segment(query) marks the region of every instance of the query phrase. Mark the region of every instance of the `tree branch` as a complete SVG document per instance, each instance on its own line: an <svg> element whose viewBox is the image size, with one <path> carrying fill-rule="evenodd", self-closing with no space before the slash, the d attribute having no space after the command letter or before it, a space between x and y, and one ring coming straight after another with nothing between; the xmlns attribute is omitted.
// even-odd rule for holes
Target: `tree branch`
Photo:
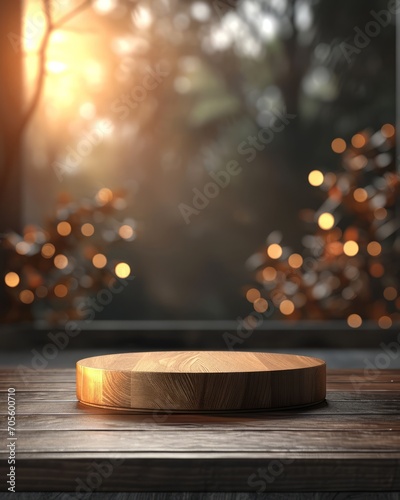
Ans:
<svg viewBox="0 0 400 500"><path fill-rule="evenodd" d="M69 13L62 17L53 24L53 29L58 29L71 20L78 14L83 10L88 7L91 3L91 0L85 0L79 5L69 12Z"/></svg>
<svg viewBox="0 0 400 500"><path fill-rule="evenodd" d="M35 90L33 96L24 116L23 116L17 132L17 137L22 138L22 135L27 124L31 118L39 102L43 87L45 77L46 55L49 39L53 30L52 27L52 20L50 10L50 0L43 0L45 16L46 16L47 27L39 50L39 62L38 77Z"/></svg>
<svg viewBox="0 0 400 500"><path fill-rule="evenodd" d="M39 57L38 68L38 75L34 92L30 102L25 112L17 129L13 143L10 147L8 156L5 161L4 169L0 178L0 193L6 189L13 168L18 158L19 148L21 147L23 134L39 103L43 90L46 73L46 55L49 42L52 33L61 27L76 16L83 10L90 5L91 0L86 0L54 23L51 14L51 0L43 0L43 8L46 19L47 25L38 53Z"/></svg>

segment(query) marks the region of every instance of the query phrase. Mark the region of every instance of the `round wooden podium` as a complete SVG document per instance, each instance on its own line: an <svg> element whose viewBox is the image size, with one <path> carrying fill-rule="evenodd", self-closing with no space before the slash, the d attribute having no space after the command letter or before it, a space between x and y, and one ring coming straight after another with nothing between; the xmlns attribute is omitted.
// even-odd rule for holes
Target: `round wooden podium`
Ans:
<svg viewBox="0 0 400 500"><path fill-rule="evenodd" d="M77 397L79 401L85 404L124 410L182 412L245 411L284 408L315 404L324 400L326 393L326 366L324 361L316 358L295 355L254 352L188 351L171 352L162 352L124 353L87 358L77 362L76 369Z"/></svg>

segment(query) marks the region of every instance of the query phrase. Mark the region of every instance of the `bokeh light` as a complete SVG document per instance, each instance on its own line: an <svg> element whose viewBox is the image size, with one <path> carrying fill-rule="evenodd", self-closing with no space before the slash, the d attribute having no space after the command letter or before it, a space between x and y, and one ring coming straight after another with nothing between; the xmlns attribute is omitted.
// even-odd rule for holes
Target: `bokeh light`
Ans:
<svg viewBox="0 0 400 500"><path fill-rule="evenodd" d="M65 297L68 293L68 289L66 285L62 284L59 284L54 287L54 295L55 293L56 297L61 298Z"/></svg>
<svg viewBox="0 0 400 500"><path fill-rule="evenodd" d="M94 227L93 225L89 223L86 223L81 226L81 231L84 236L89 237L93 235L95 231Z"/></svg>
<svg viewBox="0 0 400 500"><path fill-rule="evenodd" d="M103 188L98 191L96 198L97 202L101 205L104 205L112 201L113 197L113 194L111 190L107 188Z"/></svg>
<svg viewBox="0 0 400 500"><path fill-rule="evenodd" d="M372 277L377 278L378 278L382 277L384 273L384 269L383 265L379 262L375 262L370 266L369 271Z"/></svg>
<svg viewBox="0 0 400 500"><path fill-rule="evenodd" d="M263 298L259 298L255 300L253 305L256 312L263 313L268 310L268 303L266 299Z"/></svg>
<svg viewBox="0 0 400 500"><path fill-rule="evenodd" d="M290 315L294 312L295 308L294 303L290 300L286 299L282 301L279 306L280 312L285 315Z"/></svg>
<svg viewBox="0 0 400 500"><path fill-rule="evenodd" d="M383 220L386 219L387 215L387 211L385 208L381 207L378 208L374 210L374 215L375 219L379 220Z"/></svg>
<svg viewBox="0 0 400 500"><path fill-rule="evenodd" d="M50 243L47 243L43 245L41 252L42 256L46 258L51 258L54 254L56 250L55 249L54 245Z"/></svg>
<svg viewBox="0 0 400 500"><path fill-rule="evenodd" d="M351 142L354 148L361 148L365 146L366 142L364 135L357 133L352 137Z"/></svg>
<svg viewBox="0 0 400 500"><path fill-rule="evenodd" d="M93 266L99 269L104 268L107 264L107 260L106 256L100 253L96 254L95 254L92 259Z"/></svg>
<svg viewBox="0 0 400 500"><path fill-rule="evenodd" d="M94 0L92 5L93 5L94 10L103 15L108 13L112 11L116 8L118 4L118 0Z"/></svg>
<svg viewBox="0 0 400 500"><path fill-rule="evenodd" d="M366 156L362 155L358 155L349 160L349 165L353 171L354 169L355 171L360 170L366 167L368 163L368 160Z"/></svg>
<svg viewBox="0 0 400 500"><path fill-rule="evenodd" d="M254 303L255 301L256 300L260 298L260 291L254 288L250 288L246 293L246 298L249 302Z"/></svg>
<svg viewBox="0 0 400 500"><path fill-rule="evenodd" d="M346 142L341 138L336 138L332 141L331 146L331 147L334 152L339 154L344 152L346 149Z"/></svg>
<svg viewBox="0 0 400 500"><path fill-rule="evenodd" d="M59 254L54 257L54 263L55 267L61 270L66 268L68 265L68 259L65 255L61 254Z"/></svg>
<svg viewBox="0 0 400 500"><path fill-rule="evenodd" d="M343 252L348 256L354 256L358 253L359 249L359 247L358 243L352 240L348 240L350 241L345 242L343 246Z"/></svg>
<svg viewBox="0 0 400 500"><path fill-rule="evenodd" d="M20 284L20 279L17 273L13 272L8 272L5 276L5 278L4 279L7 286L12 288L18 286L19 282Z"/></svg>
<svg viewBox="0 0 400 500"><path fill-rule="evenodd" d="M282 248L279 244L275 243L272 243L274 244L269 245L267 249L267 253L270 258L273 259L278 259L282 256L283 250L282 252Z"/></svg>
<svg viewBox="0 0 400 500"><path fill-rule="evenodd" d="M67 222L65 221L61 221L63 222L59 222L57 226L57 232L62 236L67 236L70 234L72 229L71 225Z"/></svg>
<svg viewBox="0 0 400 500"><path fill-rule="evenodd" d="M125 224L120 227L118 232L120 237L124 239L129 239L133 237L134 231L132 227L130 226Z"/></svg>
<svg viewBox="0 0 400 500"><path fill-rule="evenodd" d="M384 137L389 138L393 137L395 134L395 127L391 124L384 124L381 128L381 132Z"/></svg>
<svg viewBox="0 0 400 500"><path fill-rule="evenodd" d="M309 173L308 178L310 185L317 187L322 185L324 181L324 176L322 172L318 170L314 170Z"/></svg>
<svg viewBox="0 0 400 500"><path fill-rule="evenodd" d="M270 266L269 266L265 268L264 268L262 272L263 279L266 281L272 281L276 279L277 273L276 269Z"/></svg>
<svg viewBox="0 0 400 500"><path fill-rule="evenodd" d="M347 323L350 327L355 328L357 328L361 326L362 324L362 319L360 315L356 314L350 314L347 319Z"/></svg>
<svg viewBox="0 0 400 500"><path fill-rule="evenodd" d="M335 219L333 215L330 213L326 212L321 214L318 218L318 224L320 228L324 230L328 230L332 228L333 227L335 223Z"/></svg>
<svg viewBox="0 0 400 500"><path fill-rule="evenodd" d="M354 191L353 196L355 200L356 201L362 203L360 202L365 202L368 198L368 194L366 190L362 188L358 188Z"/></svg>
<svg viewBox="0 0 400 500"><path fill-rule="evenodd" d="M392 319L388 316L384 315L379 318L378 323L379 327L383 329L387 329L391 327L393 322L392 323Z"/></svg>
<svg viewBox="0 0 400 500"><path fill-rule="evenodd" d="M130 274L131 270L129 265L127 263L121 262L115 266L115 274L120 278L127 278Z"/></svg>
<svg viewBox="0 0 400 500"><path fill-rule="evenodd" d="M372 256L377 256L381 253L382 249L381 245L379 242L375 241L371 241L367 246L367 252Z"/></svg>
<svg viewBox="0 0 400 500"><path fill-rule="evenodd" d="M397 297L398 293L395 287L391 286L385 288L383 294L385 299L389 301L394 301Z"/></svg>
<svg viewBox="0 0 400 500"><path fill-rule="evenodd" d="M19 297L20 301L25 304L31 304L34 300L34 295L32 291L30 290L24 290L20 292Z"/></svg>
<svg viewBox="0 0 400 500"><path fill-rule="evenodd" d="M343 246L342 242L338 241L333 241L327 245L327 250L329 254L337 256L342 254L343 252Z"/></svg>
<svg viewBox="0 0 400 500"><path fill-rule="evenodd" d="M289 256L288 262L291 267L295 269L297 269L301 267L303 263L303 259L301 255L296 253L293 254Z"/></svg>
<svg viewBox="0 0 400 500"><path fill-rule="evenodd" d="M21 241L17 243L15 247L16 252L21 255L25 255L28 254L31 249L31 245L25 241Z"/></svg>
<svg viewBox="0 0 400 500"><path fill-rule="evenodd" d="M67 69L67 65L64 63L60 61L47 61L46 64L46 71L55 74L59 74L65 72Z"/></svg>

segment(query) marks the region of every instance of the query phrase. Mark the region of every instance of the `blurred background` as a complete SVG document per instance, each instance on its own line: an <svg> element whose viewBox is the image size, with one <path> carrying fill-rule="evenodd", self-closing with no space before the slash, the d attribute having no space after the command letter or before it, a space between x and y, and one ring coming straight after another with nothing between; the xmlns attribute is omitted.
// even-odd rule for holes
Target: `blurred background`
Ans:
<svg viewBox="0 0 400 500"><path fill-rule="evenodd" d="M247 321L248 329L263 320L336 322L356 329L371 322L379 329L392 329L400 319L397 199L399 186L395 148L396 39L395 18L386 1L250 0L237 1L121 0L9 0L2 2L2 79L0 85L2 153L0 186L2 203L1 322L58 325L74 320L119 322L132 320Z"/></svg>

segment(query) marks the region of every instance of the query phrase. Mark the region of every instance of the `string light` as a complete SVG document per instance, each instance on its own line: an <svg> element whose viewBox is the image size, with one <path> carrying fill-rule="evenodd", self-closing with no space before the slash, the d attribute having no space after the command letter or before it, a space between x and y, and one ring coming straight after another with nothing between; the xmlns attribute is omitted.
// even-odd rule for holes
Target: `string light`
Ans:
<svg viewBox="0 0 400 500"><path fill-rule="evenodd" d="M119 225L115 229L115 220L113 212L118 209L109 201L114 201L113 193L108 188L103 188L97 194L94 202L90 203L85 199L80 203L72 203L69 195L65 193L58 197L56 214L53 219L48 221L47 230L28 225L23 229L23 239L18 235L11 233L3 240L15 253L10 262L10 267L15 270L4 273L3 278L7 292L13 300L18 299L21 317L27 314L25 309L36 301L41 303L40 316L51 321L64 321L75 314L77 305L83 294L91 293L110 283L110 279L116 281L116 275L122 278L130 276L131 270L127 263L121 262L115 267L115 275L111 269L106 269L107 257L98 250L103 246L110 247L109 236L113 235L112 241L118 241L118 233L124 239L131 239L135 235L133 227L128 223ZM64 239L71 234L90 236L96 233L94 223L99 225L97 237L90 240L79 238ZM119 194L116 199L120 202L124 199ZM106 209L98 207L109 204ZM31 312L36 317L36 309ZM27 256L22 259L14 256ZM65 270L62 274L57 270ZM9 311L14 315L13 309Z"/></svg>
<svg viewBox="0 0 400 500"><path fill-rule="evenodd" d="M383 328L390 328L394 321L400 320L400 313L392 310L396 308L400 311L400 298L398 288L398 275L393 272L391 266L384 267L382 241L387 240L387 231L392 231L391 227L395 228L395 204L400 185L400 177L395 170L395 160L394 141L388 140L396 134L393 125L387 124L380 131L372 135L361 132L353 135L350 149L342 138L337 138L331 143L332 150L338 153L346 153L340 160L344 171L334 174L313 170L308 173L308 183L313 186L324 186L323 190L327 192L327 199L323 209L316 213L310 209L302 209L300 219L310 224L316 219L320 230L301 239L304 246L302 255L291 253L275 243L280 250L274 256L274 247L267 244L266 252L270 258L278 257L279 261L256 270L256 279L264 285L263 294L270 294L269 298L285 317L293 314L295 318L328 319L334 317L343 317L351 328L359 328L364 321L359 313L347 314L349 303L354 300L367 318L375 321ZM394 253L398 246L396 242L391 246L388 241L384 258L395 260ZM375 235L372 241L365 241L368 235ZM333 210L340 212L340 220L334 215ZM261 300L261 295L253 301L254 306ZM363 148L368 152L368 156L356 152L364 152ZM274 241L269 235L267 242ZM303 262L303 255L307 255L307 259Z"/></svg>

